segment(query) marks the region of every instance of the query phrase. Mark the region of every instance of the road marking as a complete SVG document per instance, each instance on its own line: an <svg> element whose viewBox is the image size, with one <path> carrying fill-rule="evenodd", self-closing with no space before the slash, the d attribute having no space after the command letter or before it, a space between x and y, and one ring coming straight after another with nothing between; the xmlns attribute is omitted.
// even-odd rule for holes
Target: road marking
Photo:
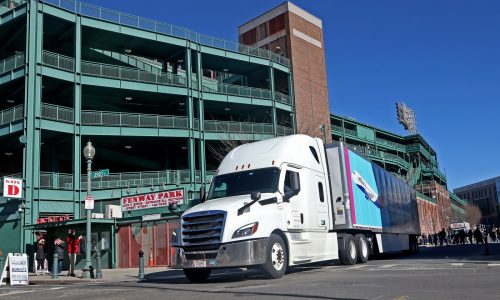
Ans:
<svg viewBox="0 0 500 300"><path fill-rule="evenodd" d="M462 266L465 264L463 263L451 263L452 266Z"/></svg>
<svg viewBox="0 0 500 300"><path fill-rule="evenodd" d="M347 269L359 269L364 267L368 267L368 265L356 265L358 266L354 266L346 268Z"/></svg>
<svg viewBox="0 0 500 300"><path fill-rule="evenodd" d="M500 265L499 263L492 263L488 264L488 267L499 267Z"/></svg>
<svg viewBox="0 0 500 300"><path fill-rule="evenodd" d="M30 293L47 291L63 289L65 287L51 287L53 288L42 289L24 290L14 291L8 292L4 294L0 294L0 297L7 296L15 295L16 294L21 294Z"/></svg>
<svg viewBox="0 0 500 300"><path fill-rule="evenodd" d="M397 265L394 264L392 265L383 265L378 268L385 268L383 269L387 268L391 268Z"/></svg>

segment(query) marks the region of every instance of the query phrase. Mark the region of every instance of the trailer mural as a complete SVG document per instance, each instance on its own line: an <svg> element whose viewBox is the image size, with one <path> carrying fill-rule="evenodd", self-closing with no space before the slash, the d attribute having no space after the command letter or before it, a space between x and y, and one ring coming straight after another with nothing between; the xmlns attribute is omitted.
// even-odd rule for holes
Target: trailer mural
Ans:
<svg viewBox="0 0 500 300"><path fill-rule="evenodd" d="M350 187L351 203L351 215L353 225L358 226L374 228L382 228L382 219L380 207L379 191L377 185L373 168L372 163L368 161L349 149L345 148L347 153L346 158L347 172L350 179L348 179Z"/></svg>

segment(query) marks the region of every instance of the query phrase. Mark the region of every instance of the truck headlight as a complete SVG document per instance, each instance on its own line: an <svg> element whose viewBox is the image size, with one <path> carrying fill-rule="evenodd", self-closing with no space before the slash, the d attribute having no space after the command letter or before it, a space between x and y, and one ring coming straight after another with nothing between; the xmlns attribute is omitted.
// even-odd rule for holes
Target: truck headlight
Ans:
<svg viewBox="0 0 500 300"><path fill-rule="evenodd" d="M258 222L254 222L246 225L240 228L234 232L232 238L237 238L249 236L253 235L257 230L258 228Z"/></svg>

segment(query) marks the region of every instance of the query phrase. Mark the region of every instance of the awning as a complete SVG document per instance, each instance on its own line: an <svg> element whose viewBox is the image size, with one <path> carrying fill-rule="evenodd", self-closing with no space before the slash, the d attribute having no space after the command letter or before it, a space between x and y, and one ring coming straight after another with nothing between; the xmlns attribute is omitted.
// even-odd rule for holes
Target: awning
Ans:
<svg viewBox="0 0 500 300"><path fill-rule="evenodd" d="M45 229L62 228L73 227L79 225L85 225L86 223L86 219L78 219L74 220L70 220L68 221L56 222L44 223L28 225L24 226L25 231L26 230L36 230ZM91 221L93 225L98 224L107 224L111 225L115 224L116 220L114 219L92 219Z"/></svg>

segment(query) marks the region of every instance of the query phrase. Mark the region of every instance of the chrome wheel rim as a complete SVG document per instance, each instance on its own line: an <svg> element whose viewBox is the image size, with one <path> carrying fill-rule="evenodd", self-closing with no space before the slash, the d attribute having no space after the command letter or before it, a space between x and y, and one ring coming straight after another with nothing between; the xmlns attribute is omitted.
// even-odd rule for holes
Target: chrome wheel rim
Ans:
<svg viewBox="0 0 500 300"><path fill-rule="evenodd" d="M367 257L368 255L368 249L366 241L363 237L361 240L361 250L363 257Z"/></svg>
<svg viewBox="0 0 500 300"><path fill-rule="evenodd" d="M353 259L357 258L356 257L356 249L355 244L353 240L352 239L349 243L349 249L350 257Z"/></svg>
<svg viewBox="0 0 500 300"><path fill-rule="evenodd" d="M281 270L283 268L284 264L284 251L282 246L278 243L274 243L271 250L272 251L271 255L273 267L277 270Z"/></svg>

